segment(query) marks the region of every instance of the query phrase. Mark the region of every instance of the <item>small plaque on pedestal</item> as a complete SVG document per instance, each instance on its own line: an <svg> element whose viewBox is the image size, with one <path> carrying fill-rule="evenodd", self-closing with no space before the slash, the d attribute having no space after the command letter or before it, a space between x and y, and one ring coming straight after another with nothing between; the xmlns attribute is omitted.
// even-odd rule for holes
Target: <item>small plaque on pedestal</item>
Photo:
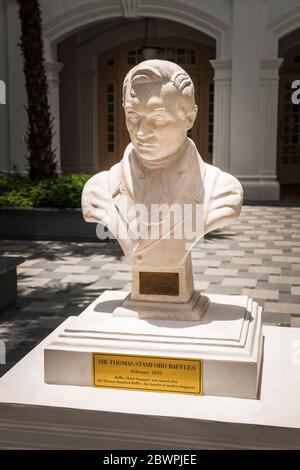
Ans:
<svg viewBox="0 0 300 470"><path fill-rule="evenodd" d="M118 389L137 390L180 393L198 395L202 395L202 361L185 359L149 356L119 355L113 354L93 353L93 386L100 387Z"/></svg>

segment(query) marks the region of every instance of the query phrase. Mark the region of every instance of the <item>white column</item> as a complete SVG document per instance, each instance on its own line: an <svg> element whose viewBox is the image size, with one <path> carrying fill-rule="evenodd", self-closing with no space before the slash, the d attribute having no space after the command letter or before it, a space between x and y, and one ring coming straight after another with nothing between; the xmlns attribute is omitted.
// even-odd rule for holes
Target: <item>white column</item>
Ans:
<svg viewBox="0 0 300 470"><path fill-rule="evenodd" d="M277 144L278 108L279 69L282 63L283 59L273 58L269 58L261 61L260 85L260 101L259 124L259 132L258 165L259 163L258 172L262 176L276 181Z"/></svg>
<svg viewBox="0 0 300 470"><path fill-rule="evenodd" d="M277 102L277 96L271 106L272 97L268 96L269 91L263 90L262 84L269 73L268 68L270 64L263 68L265 53L265 35L264 12L265 2L261 0L233 0L232 69L231 110L230 159L230 172L238 177L243 186L246 200L279 200L279 187L274 177L274 156L275 150L274 143L276 138L274 134L276 129L273 110L272 124L267 123L268 115L266 109L266 99L273 109ZM265 163L270 158L273 163L269 168L270 174L262 173ZM271 131L266 130L270 124Z"/></svg>
<svg viewBox="0 0 300 470"><path fill-rule="evenodd" d="M230 165L230 115L231 93L231 60L209 60L215 72L214 79L215 86L214 89L214 141L213 164L225 171L229 171Z"/></svg>
<svg viewBox="0 0 300 470"><path fill-rule="evenodd" d="M79 72L79 121L80 143L80 153L81 171L94 171L96 167L94 160L95 153L94 124L94 107L95 85L96 73L93 69L88 71L83 71Z"/></svg>
<svg viewBox="0 0 300 470"><path fill-rule="evenodd" d="M261 41L263 32L262 15L262 0L233 0L233 7L232 61L232 82L231 105L231 134L230 143L231 147L230 158L230 169L233 174L243 179L258 174L257 168L258 158L258 129L260 62L262 53L261 48Z"/></svg>
<svg viewBox="0 0 300 470"><path fill-rule="evenodd" d="M53 61L45 61L45 68L47 77L48 87L48 97L51 115L54 120L53 125L53 131L54 135L53 138L52 147L56 152L57 167L59 171L61 167L60 136L60 112L59 89L59 74L63 67L63 64Z"/></svg>

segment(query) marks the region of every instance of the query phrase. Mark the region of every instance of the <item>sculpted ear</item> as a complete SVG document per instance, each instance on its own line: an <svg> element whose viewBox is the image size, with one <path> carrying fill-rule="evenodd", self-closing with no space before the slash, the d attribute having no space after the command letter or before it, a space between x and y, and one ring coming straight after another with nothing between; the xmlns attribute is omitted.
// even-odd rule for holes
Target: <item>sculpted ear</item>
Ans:
<svg viewBox="0 0 300 470"><path fill-rule="evenodd" d="M187 117L187 131L191 129L193 127L197 114L198 110L198 106L195 104L189 111Z"/></svg>

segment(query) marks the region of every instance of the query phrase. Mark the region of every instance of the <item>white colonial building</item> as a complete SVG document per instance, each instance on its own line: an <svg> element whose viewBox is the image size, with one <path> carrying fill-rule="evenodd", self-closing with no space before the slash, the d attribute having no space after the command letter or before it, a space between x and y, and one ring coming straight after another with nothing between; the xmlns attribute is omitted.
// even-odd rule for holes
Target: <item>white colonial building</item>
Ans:
<svg viewBox="0 0 300 470"><path fill-rule="evenodd" d="M279 200L280 185L300 183L300 107L292 103L292 82L300 78L300 0L41 0L43 19L46 67L49 84L49 98L55 122L55 136L54 143L62 172L84 171L93 173L108 167L119 159L128 140L121 105L121 85L126 72L143 58L143 48L148 45L155 48L157 57L175 61L188 71L194 80L199 113L192 135L204 159L237 176L243 184L247 199L258 200ZM0 79L6 83L6 105L0 105L0 171L9 171L15 166L22 171L26 164L24 138L26 124L24 80L19 45L20 29L17 0L0 0Z"/></svg>

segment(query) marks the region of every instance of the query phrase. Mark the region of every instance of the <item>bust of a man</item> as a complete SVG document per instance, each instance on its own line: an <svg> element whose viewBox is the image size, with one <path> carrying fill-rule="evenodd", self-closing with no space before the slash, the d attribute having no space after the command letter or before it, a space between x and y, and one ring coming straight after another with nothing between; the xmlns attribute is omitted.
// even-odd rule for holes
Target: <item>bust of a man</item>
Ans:
<svg viewBox="0 0 300 470"><path fill-rule="evenodd" d="M188 302L194 291L190 249L193 245L208 232L229 224L239 216L243 195L242 187L236 178L203 161L193 141L186 136L193 125L199 109L195 103L193 82L187 73L176 64L161 60L150 60L141 63L132 69L125 78L123 89L123 105L126 117L126 124L131 140L120 162L107 171L101 172L90 179L85 186L82 198L83 215L86 221L103 224L116 236L133 270L133 280L132 299L140 300ZM182 230L184 225L188 225L190 230Z"/></svg>

